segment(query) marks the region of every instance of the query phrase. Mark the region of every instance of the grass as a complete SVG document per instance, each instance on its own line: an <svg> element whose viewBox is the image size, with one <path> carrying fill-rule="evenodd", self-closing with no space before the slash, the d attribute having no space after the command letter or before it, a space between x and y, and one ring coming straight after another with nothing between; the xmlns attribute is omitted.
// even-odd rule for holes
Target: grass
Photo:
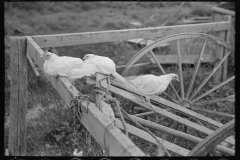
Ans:
<svg viewBox="0 0 240 160"><path fill-rule="evenodd" d="M151 26L158 26L165 22L173 13L181 3L179 2L113 2L66 2L4 2L5 13L4 17L5 37L16 35L14 31L16 28L24 32L24 35L38 35L68 33L84 32L109 30L137 28L129 22L135 21L141 22L144 27ZM73 127L73 120L71 112L57 92L47 80L42 76L36 77L29 64L28 66L28 94L29 102L28 106L27 151L27 155L42 156L70 156L73 151L72 143L73 137L72 129ZM86 54L92 53L110 57L118 65L126 64L140 49L137 45L133 45L125 42L104 43L65 47L58 47L56 48L60 55L67 55L81 58ZM79 127L78 136L79 149L83 150L84 156L101 156L101 148L93 138L90 140L86 138L88 132L83 126ZM8 78L9 70L9 49L6 39L5 50L5 123L4 148L7 148L9 117L9 105L10 91L9 93L10 83ZM214 4L213 2L209 3L200 3L190 2L185 4L181 11L187 16L194 15L198 15L211 16L210 6ZM146 154L155 155L155 149L151 147L149 143L130 134L130 137ZM225 103L223 104L216 104L207 107L230 113L234 113L233 107L231 103ZM158 68L151 66L134 71L135 74L139 73L144 74L149 73L156 74L160 74ZM234 92L234 83L232 83L216 94L212 97L223 96L222 94ZM131 109L134 104L125 99L119 98L123 107L129 112L134 113ZM185 67L184 72L184 77L186 77L186 83L190 82L190 77L193 69ZM164 65L165 68L168 73L173 72L177 73L177 68L173 65ZM94 99L93 91L89 87L85 87L81 92L93 96L90 98ZM221 117L217 117L220 121L225 123L226 119ZM182 140L178 140L178 145L183 145ZM204 69L199 73L206 73ZM162 134L157 132L155 133L160 136ZM232 62L230 68L234 68ZM232 57L231 62L235 60ZM170 24L174 25L175 21ZM141 60L146 62L146 59ZM203 78L200 75L199 79Z"/></svg>

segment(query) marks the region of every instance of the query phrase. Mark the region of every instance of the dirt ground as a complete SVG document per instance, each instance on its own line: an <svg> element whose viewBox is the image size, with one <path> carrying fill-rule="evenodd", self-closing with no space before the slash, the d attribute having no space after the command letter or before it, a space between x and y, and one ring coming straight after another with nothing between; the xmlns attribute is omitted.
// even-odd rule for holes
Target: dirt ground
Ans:
<svg viewBox="0 0 240 160"><path fill-rule="evenodd" d="M160 26L169 19L180 5L182 2L4 2L5 49L5 130L4 147L7 148L9 116L9 100L10 94L9 90L10 86L9 79L9 45L8 36L39 35L87 32L125 29ZM73 136L69 129L73 125L71 111L67 109L65 103L47 80L42 76L36 77L29 64L28 66L29 99L28 110L29 120L33 119L28 130L27 155L56 156L69 156L72 152L71 143ZM95 54L107 56L113 60L118 65L126 64L143 46L134 45L127 42L118 42L112 43L102 43L76 46L62 47L57 47L56 49L60 55L72 56L81 58L86 54ZM211 7L217 5L217 2L186 2L180 13L167 25L176 25L183 24L182 19L194 16L211 16L212 12ZM79 137L88 137L79 139L80 149L84 151L84 156L97 156L101 155L101 148L93 138L89 139L86 128L82 127L79 130ZM131 138L146 154L155 155L154 149L151 149L151 145L145 141L132 136ZM90 88L86 88L81 92L85 93ZM41 114L47 112L48 112L44 118ZM123 104L131 105L130 101ZM230 88L227 92L233 92Z"/></svg>

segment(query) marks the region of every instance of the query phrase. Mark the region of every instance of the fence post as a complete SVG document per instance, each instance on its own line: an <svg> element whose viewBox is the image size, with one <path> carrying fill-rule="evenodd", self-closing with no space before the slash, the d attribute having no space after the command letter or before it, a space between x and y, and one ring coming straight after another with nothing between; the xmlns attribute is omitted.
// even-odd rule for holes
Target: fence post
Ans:
<svg viewBox="0 0 240 160"><path fill-rule="evenodd" d="M9 155L12 156L24 156L26 152L26 123L27 101L27 60L26 47L27 42L25 37L10 37L10 74L11 78L10 85L10 117L9 134L8 141Z"/></svg>
<svg viewBox="0 0 240 160"><path fill-rule="evenodd" d="M219 61L221 60L223 56L223 52L224 52L222 47L218 46L215 50L214 56L215 62L214 67L216 67L217 66ZM222 64L217 71L215 73L212 78L212 80L214 84L219 84L221 80L222 66ZM216 22L223 21L223 17L222 14L218 13L214 13L213 16L213 21ZM225 31L220 31L213 34L214 35L219 38L223 40L225 40Z"/></svg>
<svg viewBox="0 0 240 160"><path fill-rule="evenodd" d="M227 77L227 73L228 61L228 56L224 62L223 61L222 76L222 81L225 81ZM225 41L230 44L231 30L232 26L226 31L226 34L225 39L226 37ZM232 25L232 17L230 16L226 16L228 22L229 21ZM227 53L225 48L224 55Z"/></svg>

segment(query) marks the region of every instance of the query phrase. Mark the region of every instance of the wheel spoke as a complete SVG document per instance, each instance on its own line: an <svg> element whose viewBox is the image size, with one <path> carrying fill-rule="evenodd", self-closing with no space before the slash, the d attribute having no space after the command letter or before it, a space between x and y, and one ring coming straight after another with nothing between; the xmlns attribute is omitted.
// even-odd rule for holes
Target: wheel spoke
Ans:
<svg viewBox="0 0 240 160"><path fill-rule="evenodd" d="M191 108L192 110L196 110L205 112L218 115L223 116L225 116L229 118L230 117L231 118L235 118L235 115L224 113L216 111L207 110L205 109L195 108Z"/></svg>
<svg viewBox="0 0 240 160"><path fill-rule="evenodd" d="M196 103L193 103L190 105L194 106L203 105L215 103L223 101L232 101L231 98L232 100L235 96L236 95L232 95L227 97L221 98L220 98L212 100L208 100Z"/></svg>
<svg viewBox="0 0 240 160"><path fill-rule="evenodd" d="M162 72L163 74L167 74L166 73L159 62L157 58L151 49L150 52L153 58L156 62L158 66ZM181 100L181 99L177 92L175 88L170 81L170 85L173 90L174 91L176 95L179 100L180 102Z"/></svg>
<svg viewBox="0 0 240 160"><path fill-rule="evenodd" d="M179 73L180 79L181 94L182 101L183 99L184 101L184 89L183 78L182 67L181 58L180 47L180 43L178 39L177 41L177 46L178 60Z"/></svg>
<svg viewBox="0 0 240 160"><path fill-rule="evenodd" d="M206 78L204 80L202 83L196 90L189 99L189 100L193 100L191 99L201 90L199 89L203 89L202 88L211 77L218 69L224 61L232 51L229 51L220 62L213 70L210 75Z"/></svg>
<svg viewBox="0 0 240 160"><path fill-rule="evenodd" d="M191 101L191 103L193 103L202 98L206 96L219 88L226 84L234 79L235 79L235 75L225 81L221 83L215 87L205 93Z"/></svg>
<svg viewBox="0 0 240 160"><path fill-rule="evenodd" d="M203 55L207 42L207 40L205 40L205 42L201 51L198 61L197 65L191 80L190 83L187 93L186 98L187 100L189 97L189 95L192 89L193 85L194 82L199 68L201 61L201 59Z"/></svg>

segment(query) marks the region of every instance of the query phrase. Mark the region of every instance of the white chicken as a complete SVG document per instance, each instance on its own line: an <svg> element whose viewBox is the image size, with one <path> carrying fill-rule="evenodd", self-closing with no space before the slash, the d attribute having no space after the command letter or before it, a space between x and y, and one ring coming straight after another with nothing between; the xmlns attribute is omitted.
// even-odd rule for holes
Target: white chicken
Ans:
<svg viewBox="0 0 240 160"><path fill-rule="evenodd" d="M109 77L110 74L118 80L122 82L126 87L128 87L127 82L121 75L116 72L116 65L110 58L102 56L100 56L92 54L86 54L83 58L84 62L88 64L91 64L97 67L98 71L101 73L108 75L108 82L110 82L110 78Z"/></svg>
<svg viewBox="0 0 240 160"><path fill-rule="evenodd" d="M129 81L140 93L140 94L145 96L148 103L151 104L150 101L150 96L157 95L155 94L160 94L165 91L172 80L176 80L179 81L178 75L172 73L170 74L169 74L158 76L153 75L149 74L140 76L132 80L129 80Z"/></svg>
<svg viewBox="0 0 240 160"><path fill-rule="evenodd" d="M85 76L90 76L97 72L98 70L94 65L85 63L84 62L82 59L73 57L65 56L57 56L56 54L46 51L45 51L43 55L40 57L43 57L45 60L43 67L44 72L49 75L54 76L58 76L67 77L71 83L75 84L74 83L75 80L81 78Z"/></svg>

